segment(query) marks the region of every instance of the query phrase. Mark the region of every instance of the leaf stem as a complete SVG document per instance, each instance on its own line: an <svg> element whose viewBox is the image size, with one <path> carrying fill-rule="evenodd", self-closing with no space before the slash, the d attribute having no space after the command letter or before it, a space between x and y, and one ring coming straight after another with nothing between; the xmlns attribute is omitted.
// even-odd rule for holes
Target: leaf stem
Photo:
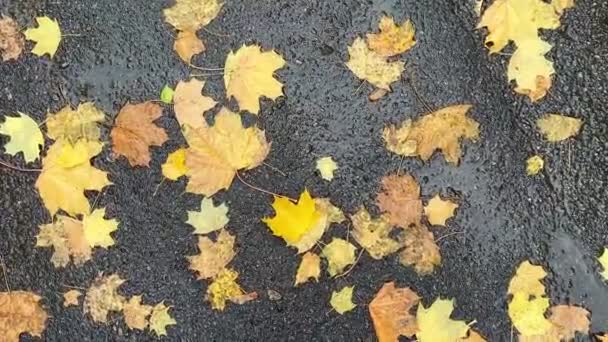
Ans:
<svg viewBox="0 0 608 342"><path fill-rule="evenodd" d="M247 182L243 179L238 171L236 173L237 178L245 185L249 187L254 190L271 195L287 199L293 202L297 202L297 200L292 198L269 191L258 187Z"/></svg>
<svg viewBox="0 0 608 342"><path fill-rule="evenodd" d="M40 172L43 170L41 169L31 169L21 168L17 166L15 166L11 164L0 160L0 165L5 167L11 169L22 172Z"/></svg>

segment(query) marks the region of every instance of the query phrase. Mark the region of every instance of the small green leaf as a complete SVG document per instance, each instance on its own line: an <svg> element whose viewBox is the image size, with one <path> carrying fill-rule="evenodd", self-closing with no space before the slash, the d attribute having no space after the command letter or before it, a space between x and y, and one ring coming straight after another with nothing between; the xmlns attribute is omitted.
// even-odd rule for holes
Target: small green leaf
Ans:
<svg viewBox="0 0 608 342"><path fill-rule="evenodd" d="M160 99L163 103L170 104L172 103L174 94L174 90L170 87L167 85L165 85L161 91L160 95Z"/></svg>

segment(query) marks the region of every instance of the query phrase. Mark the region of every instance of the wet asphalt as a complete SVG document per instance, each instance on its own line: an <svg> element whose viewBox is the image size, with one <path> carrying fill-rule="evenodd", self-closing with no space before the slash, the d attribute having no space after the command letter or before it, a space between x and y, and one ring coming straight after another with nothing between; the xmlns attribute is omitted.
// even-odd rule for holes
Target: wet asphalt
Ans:
<svg viewBox="0 0 608 342"><path fill-rule="evenodd" d="M286 176L264 165L243 174L247 182L295 198L306 186L315 197L327 197L349 214L363 204L377 213L374 203L381 177L400 168L417 177L425 200L438 193L459 198L461 207L446 229L433 229L441 248L444 264L430 276L420 277L411 269L400 266L395 255L378 262L364 254L349 276L332 281L325 272L319 282L293 288L293 279L300 259L259 220L272 214L270 197L235 181L230 189L213 197L230 206L228 229L237 237L237 256L231 265L239 272L240 285L246 290L260 292L260 300L240 306L231 304L224 312L213 311L203 299L206 286L189 271L185 256L197 253L196 240L186 222L187 211L198 209L202 197L184 192L185 180L161 183L160 166L168 154L185 143L169 105L158 124L166 129L171 139L160 148L152 148L151 168L131 168L124 158L113 159L108 145L93 165L108 172L114 185L107 188L96 204L121 222L113 249L96 249L92 260L81 266L56 270L50 262L51 249L34 248L38 225L51 221L35 189L36 174L0 168L0 251L7 267L6 280L11 288L39 292L50 315L43 339L49 341L153 341L152 333L129 330L117 314L107 325L95 324L77 308L62 308L62 294L71 286L87 288L98 273L117 273L128 281L120 288L125 295L143 294L145 303L166 302L178 324L169 328L167 341L372 341L376 338L366 305L386 280L414 289L428 306L437 297L456 299L455 319L478 320L474 327L493 342L510 340L511 327L506 310L508 282L518 264L528 258L550 272L545 282L552 304L579 304L592 312L592 331L608 331L608 286L600 277L596 258L608 243L608 117L608 2L581 0L564 15L560 29L542 33L555 47L549 54L557 72L550 94L537 105L514 93L506 81L507 56L489 56L482 45L484 33L475 29L477 18L469 1L363 0L227 0L218 17L199 34L208 50L193 60L195 65L221 69L229 51L252 42L281 53L289 65L276 74L285 84L285 96L273 102L264 99L258 122L274 145L266 162L284 172ZM23 111L42 123L48 110L54 112L66 105L93 100L106 114L110 125L124 103L156 99L164 84L174 85L192 72L172 51L173 32L160 13L171 1L146 1L0 0L0 12L16 19L22 27L31 27L36 16L46 15L57 19L66 34L53 61L26 53L16 62L0 63L0 115ZM411 158L403 161L384 149L381 133L384 126L459 102L474 104L471 116L481 124L481 140L465 144L461 166L454 168L437 155L426 163ZM394 84L394 91L375 104L366 100L371 86L361 84L345 66L347 47L357 36L374 30L383 12L394 16L399 21L410 17L417 28L417 46L402 57L408 63L401 82ZM549 111L582 118L585 123L579 136L565 143L547 144L533 126L536 118ZM330 311L330 294L346 285L354 285L356 309L342 316ZM331 154L340 167L333 182L322 181L314 168L316 158ZM235 102L225 100L222 75L208 71L206 93L234 110ZM525 160L536 153L545 157L546 169L537 177L525 176ZM323 238L347 236L347 225L336 225ZM270 301L265 293L269 288L281 294L281 300ZM23 159L2 155L2 159L22 166ZM102 137L110 139L107 126Z"/></svg>

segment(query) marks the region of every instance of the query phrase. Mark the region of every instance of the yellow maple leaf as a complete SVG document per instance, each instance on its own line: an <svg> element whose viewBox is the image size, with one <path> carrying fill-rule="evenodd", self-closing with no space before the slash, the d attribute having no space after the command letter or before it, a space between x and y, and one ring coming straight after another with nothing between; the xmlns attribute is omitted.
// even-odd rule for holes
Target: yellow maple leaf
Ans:
<svg viewBox="0 0 608 342"><path fill-rule="evenodd" d="M510 281L508 289L508 294L513 294L519 292L523 292L532 296L543 296L545 293L545 287L541 281L545 278L547 274L541 266L534 265L527 261L523 261L518 267L516 273Z"/></svg>
<svg viewBox="0 0 608 342"><path fill-rule="evenodd" d="M537 120L536 123L539 130L549 142L556 142L564 140L577 135L582 125L582 121L583 120L558 114L547 114Z"/></svg>
<svg viewBox="0 0 608 342"><path fill-rule="evenodd" d="M215 124L210 127L202 127L195 129L187 129L185 135L189 147L186 151L186 166L189 179L186 191L211 196L221 189L226 189L230 186L237 171L241 169L251 169L260 165L267 155L270 149L270 145L266 140L264 132L256 127L243 128L240 115L223 108L215 117Z"/></svg>
<svg viewBox="0 0 608 342"><path fill-rule="evenodd" d="M321 259L318 255L314 253L309 251L304 254L301 262L296 273L295 286L307 282L311 277L318 281L320 274L320 263Z"/></svg>
<svg viewBox="0 0 608 342"><path fill-rule="evenodd" d="M235 237L231 235L228 231L222 230L219 234L216 242L212 242L208 237L199 237L198 246L200 254L188 257L190 264L190 269L198 273L197 279L208 279L217 276L235 256L234 248Z"/></svg>
<svg viewBox="0 0 608 342"><path fill-rule="evenodd" d="M22 152L26 163L32 162L39 158L41 147L44 147L44 138L37 123L32 118L18 111L19 117L5 117L4 123L0 124L0 134L11 136L9 142L4 145L5 152L11 155L15 155L20 152Z"/></svg>
<svg viewBox="0 0 608 342"><path fill-rule="evenodd" d="M63 294L64 300L63 305L64 307L73 306L78 306L79 304L78 298L83 294L79 291L74 289L68 291Z"/></svg>
<svg viewBox="0 0 608 342"><path fill-rule="evenodd" d="M324 247L322 251L322 256L327 259L328 265L328 273L333 277L343 272L347 266L353 264L355 261L355 255L356 247L347 241L339 238L333 238L331 242Z"/></svg>
<svg viewBox="0 0 608 342"><path fill-rule="evenodd" d="M169 154L165 163L161 165L162 174L167 178L172 180L176 180L182 176L186 175L187 169L185 162L186 156L186 148L181 148Z"/></svg>
<svg viewBox="0 0 608 342"><path fill-rule="evenodd" d="M379 260L395 252L401 248L403 244L391 238L389 235L393 229L393 225L389 221L388 215L383 215L378 218L373 219L365 208L361 207L355 214L350 217L353 224L353 238L375 259Z"/></svg>
<svg viewBox="0 0 608 342"><path fill-rule="evenodd" d="M44 330L48 316L40 304L41 297L31 292L21 291L11 291L7 292L0 292L0 336L2 336L2 341L7 342L19 342L21 333L28 333L32 336L37 337L41 337Z"/></svg>
<svg viewBox="0 0 608 342"><path fill-rule="evenodd" d="M542 157L538 155L534 155L534 156L529 157L526 162L526 171L527 175L531 176L536 175L544 168L544 161Z"/></svg>
<svg viewBox="0 0 608 342"><path fill-rule="evenodd" d="M105 248L114 245L114 241L110 234L118 229L118 221L115 219L108 220L104 219L105 213L105 207L100 209L96 209L90 214L83 216L83 225L85 238L88 242L90 247L94 247L99 246Z"/></svg>
<svg viewBox="0 0 608 342"><path fill-rule="evenodd" d="M129 301L125 302L123 306L123 311L125 319L125 322L129 328L134 329L144 330L148 326L148 322L147 318L152 314L153 307L149 305L141 305L142 295L138 295L130 298Z"/></svg>
<svg viewBox="0 0 608 342"><path fill-rule="evenodd" d="M481 18L478 28L487 27L489 33L484 43L491 53L496 53L505 48L509 41L513 41L517 47L509 63L508 78L517 82L516 92L529 96L532 101L536 101L544 97L551 85L551 77L554 73L553 64L543 56L552 48L550 44L542 40L539 36L538 29L555 29L559 27L561 14L564 9L574 5L567 0L554 0L552 4L539 0L497 0L490 5Z"/></svg>
<svg viewBox="0 0 608 342"><path fill-rule="evenodd" d="M608 248L604 248L604 251L603 251L601 256L597 258L598 261L602 267L602 272L599 274L606 280L608 280Z"/></svg>
<svg viewBox="0 0 608 342"><path fill-rule="evenodd" d="M316 162L316 167L317 169L320 173L322 178L328 181L330 181L333 179L335 170L337 170L338 166L334 160L330 157L321 157L323 158L319 158Z"/></svg>
<svg viewBox="0 0 608 342"><path fill-rule="evenodd" d="M218 14L222 6L222 4L217 0L176 0L175 5L164 10L165 21L173 26L178 30L183 31L196 31L210 23Z"/></svg>
<svg viewBox="0 0 608 342"><path fill-rule="evenodd" d="M345 287L341 290L337 292L333 290L330 302L331 305L335 311L342 315L346 312L350 311L356 307L356 306L352 301L354 286Z"/></svg>
<svg viewBox="0 0 608 342"><path fill-rule="evenodd" d="M375 86L386 90L390 90L390 84L399 80L404 69L404 62L400 61L389 62L381 55L369 49L363 38L358 37L348 49L350 58L346 65L358 78L365 80Z"/></svg>
<svg viewBox="0 0 608 342"><path fill-rule="evenodd" d="M91 258L92 251L91 247L85 237L83 226L82 222L63 215L57 215L55 222L49 224L41 225L39 234L36 236L37 240L36 247L53 247L54 251L52 256L51 261L55 267L65 267L72 260L76 265L80 265Z"/></svg>
<svg viewBox="0 0 608 342"><path fill-rule="evenodd" d="M45 16L43 17L37 17L36 20L38 24L38 28L30 28L24 31L25 39L33 41L36 43L32 51L32 53L38 56L42 56L47 53L52 59L57 50L61 39L61 31L59 26L57 20Z"/></svg>
<svg viewBox="0 0 608 342"><path fill-rule="evenodd" d="M227 57L224 69L224 80L227 98L233 97L237 100L240 110L246 110L257 115L260 109L259 97L263 96L269 99L273 100L283 95L282 86L284 85L273 77L275 71L285 66L285 60L279 54L274 51L263 52L260 46L256 45L242 46L236 53L231 51Z"/></svg>
<svg viewBox="0 0 608 342"><path fill-rule="evenodd" d="M167 326L176 324L175 319L170 316L169 311L170 307L167 306L162 302L153 307L151 315L150 314L149 325L151 330L154 331L157 336L166 336L167 334L166 330Z"/></svg>
<svg viewBox="0 0 608 342"><path fill-rule="evenodd" d="M513 324L522 336L528 336L543 335L548 332L552 325L550 321L545 317L545 312L549 307L549 301L545 294L545 288L541 281L546 275L546 273L541 266L532 265L529 261L524 261L518 267L516 273L511 280L508 289L508 294L512 295L512 299L508 304L508 310L509 316Z"/></svg>
<svg viewBox="0 0 608 342"><path fill-rule="evenodd" d="M229 220L227 216L228 208L225 203L214 207L213 200L210 198L203 198L200 211L188 211L188 219L186 223L194 227L195 229L194 234L206 234L224 228Z"/></svg>
<svg viewBox="0 0 608 342"><path fill-rule="evenodd" d="M454 320L450 318L453 308L454 303L453 299L449 300L444 300L439 298L428 308L424 308L423 304L419 304L416 316L419 330L416 334L417 340L421 342L453 342L460 338L466 337L469 327L465 322Z"/></svg>
<svg viewBox="0 0 608 342"><path fill-rule="evenodd" d="M414 26L410 20L406 20L401 26L396 25L393 18L385 15L380 20L379 25L380 33L374 34L367 34L367 42L370 49L382 56L389 57L403 53L409 50L415 45L415 30Z"/></svg>
<svg viewBox="0 0 608 342"><path fill-rule="evenodd" d="M108 318L108 313L111 311L117 312L122 310L126 299L118 293L118 288L126 281L122 279L116 274L111 274L113 275L105 276L101 275L96 278L93 283L87 291L84 301L84 313L90 315L95 322L99 322L106 323Z"/></svg>
<svg viewBox="0 0 608 342"><path fill-rule="evenodd" d="M226 301L242 296L243 292L240 287L236 282L238 275L236 271L229 269L222 269L209 286L207 290L207 297L210 302L213 309L223 311L226 305Z"/></svg>
<svg viewBox="0 0 608 342"><path fill-rule="evenodd" d="M321 216L316 207L314 199L310 195L307 189L301 194L297 204L286 198L275 196L274 201L272 205L275 212L275 216L271 218L263 218L262 221L267 224L275 236L278 236L284 239L288 245L293 246L297 244L303 236L317 224Z"/></svg>
<svg viewBox="0 0 608 342"><path fill-rule="evenodd" d="M175 115L178 121L181 126L187 125L193 128L197 128L207 126L205 119L202 114L211 109L216 105L216 101L209 97L201 95L205 82L193 78L189 81L181 81L177 84L173 98Z"/></svg>
<svg viewBox="0 0 608 342"><path fill-rule="evenodd" d="M449 200L442 200L438 193L430 200L424 208L425 215L426 215L428 220L431 225L437 225L444 226L446 225L446 221L454 216L454 212L459 206L458 204L454 203Z"/></svg>
<svg viewBox="0 0 608 342"><path fill-rule="evenodd" d="M85 144L85 148L64 149L67 142L58 139L49 149L46 156L43 160L43 168L36 182L36 186L45 205L52 216L61 208L70 215L85 214L90 213L90 205L84 194L84 190L94 190L99 191L106 186L112 184L107 178L107 173L99 170L90 165L89 159L100 153L103 145L98 142L87 142L80 140L74 145ZM62 166L61 160L82 160L83 162L67 167ZM63 153L71 154L76 152L85 154L77 157L67 156Z"/></svg>
<svg viewBox="0 0 608 342"><path fill-rule="evenodd" d="M80 138L89 141L98 141L100 137L100 132L99 123L103 122L105 118L105 114L101 110L97 109L92 102L86 102L78 105L77 109L73 109L68 105L55 114L47 113L46 127L47 125L47 135L54 140L64 139L72 143L76 143Z"/></svg>
<svg viewBox="0 0 608 342"><path fill-rule="evenodd" d="M385 127L383 134L387 149L392 152L409 157L418 156L423 160L428 160L436 150L440 150L447 161L453 164L458 164L461 154L460 139L467 139L475 141L479 135L479 124L473 119L466 116L472 105L453 105L422 116L414 122L409 119L402 123L400 127L392 125Z"/></svg>

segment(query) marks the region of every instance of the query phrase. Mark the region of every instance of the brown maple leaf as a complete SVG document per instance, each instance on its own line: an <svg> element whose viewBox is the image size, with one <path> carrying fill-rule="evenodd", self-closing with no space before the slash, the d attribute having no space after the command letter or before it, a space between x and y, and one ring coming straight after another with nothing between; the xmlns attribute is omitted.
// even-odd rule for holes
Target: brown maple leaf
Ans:
<svg viewBox="0 0 608 342"><path fill-rule="evenodd" d="M17 23L11 18L6 17L2 17L0 20L0 52L2 56L3 61L15 60L21 55L25 42L24 37L19 31Z"/></svg>
<svg viewBox="0 0 608 342"><path fill-rule="evenodd" d="M141 304L142 296L140 295L131 297L129 301L124 304L123 311L124 312L125 322L129 328L143 330L148 326L148 318L152 312L153 307L149 305Z"/></svg>
<svg viewBox="0 0 608 342"><path fill-rule="evenodd" d="M131 166L148 166L151 159L149 148L151 146L161 146L168 138L166 132L161 128L155 125L153 121L159 118L162 114L162 106L149 101L141 104L133 104L127 103L121 110L116 118L115 125L111 132L114 154L126 156Z"/></svg>
<svg viewBox="0 0 608 342"><path fill-rule="evenodd" d="M406 228L412 225L417 225L420 223L423 209L423 205L420 196L420 187L414 178L410 174L400 175L395 174L382 177L382 188L383 192L379 193L377 199L377 204L381 211L388 214L390 224Z"/></svg>
<svg viewBox="0 0 608 342"><path fill-rule="evenodd" d="M415 316L410 313L411 309L419 302L419 298L417 294L408 288L396 288L394 282L388 282L383 285L369 305L369 310L379 342L389 342L397 341L400 336L412 337L418 330Z"/></svg>
<svg viewBox="0 0 608 342"><path fill-rule="evenodd" d="M89 313L95 322L107 322L108 314L111 311L122 311L126 299L118 293L118 289L125 281L118 276L119 275L113 274L109 276L105 276L101 275L97 277L93 283L87 291L84 301L84 314Z"/></svg>
<svg viewBox="0 0 608 342"><path fill-rule="evenodd" d="M190 264L190 269L195 271L199 274L197 279L209 279L214 277L222 271L228 263L232 260L235 255L233 248L235 240L235 237L225 230L221 230L215 242L206 237L199 237L198 247L200 251L200 254L188 257Z"/></svg>
<svg viewBox="0 0 608 342"><path fill-rule="evenodd" d="M81 295L81 292L77 290L73 289L68 291L63 294L64 299L63 306L65 307L72 306L76 306L80 305L78 300Z"/></svg>
<svg viewBox="0 0 608 342"><path fill-rule="evenodd" d="M181 59L188 64L191 62L191 58L195 55L205 51L205 47L202 41L197 37L196 32L188 30L186 31L181 31L179 32L174 44L174 49Z"/></svg>
<svg viewBox="0 0 608 342"><path fill-rule="evenodd" d="M83 224L82 222L63 215L57 215L55 223L45 224L40 226L40 232L37 236L36 247L54 247L54 252L50 260L55 267L66 267L71 259L77 265L83 264L86 261L91 259L92 249L86 239Z"/></svg>
<svg viewBox="0 0 608 342"><path fill-rule="evenodd" d="M428 228L422 225L415 226L411 226L403 231L402 237L405 247L400 254L400 263L406 266L413 266L415 270L418 274L423 275L431 273L437 265L441 264L441 257L439 248L434 239L433 233L428 230Z"/></svg>
<svg viewBox="0 0 608 342"><path fill-rule="evenodd" d="M549 319L553 324L551 335L555 336L557 340L562 340L569 341L575 339L575 333L578 332L585 334L589 334L590 322L589 318L590 314L589 311L581 307L566 305L558 305L550 307L550 315Z"/></svg>
<svg viewBox="0 0 608 342"><path fill-rule="evenodd" d="M24 291L13 291L9 292L0 292L0 340L7 342L19 342L19 335L26 332L35 337L40 337L45 328L46 321L48 316L39 303L41 297L33 293Z"/></svg>

